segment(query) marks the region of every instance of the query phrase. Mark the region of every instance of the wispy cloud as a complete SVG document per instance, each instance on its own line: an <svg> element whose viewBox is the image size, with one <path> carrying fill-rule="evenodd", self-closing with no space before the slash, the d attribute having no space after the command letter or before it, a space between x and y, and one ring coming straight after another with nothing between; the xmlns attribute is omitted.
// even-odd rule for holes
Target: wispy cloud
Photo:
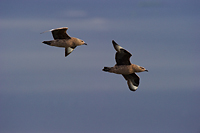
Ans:
<svg viewBox="0 0 200 133"><path fill-rule="evenodd" d="M97 31L109 31L113 30L118 31L116 30L125 31L132 31L134 30L135 32L142 31L161 32L165 31L165 33L174 31L175 28L177 32L178 31L183 31L188 30L199 23L199 19L191 18L187 16L188 17L175 17L167 18L169 17L151 18L132 18L116 19L101 17L91 17L65 18L61 19L37 18L2 18L0 19L1 23L0 27L2 28L0 29L30 29L35 31L37 30L41 31L53 28L61 27L66 26L75 30ZM84 11L70 11L69 10L68 15L74 16L79 15L83 16L88 14Z"/></svg>
<svg viewBox="0 0 200 133"><path fill-rule="evenodd" d="M33 29L31 30L39 29L43 30L43 29L47 30L46 29L59 27L66 26L71 27L75 30L82 30L84 29L97 31L95 30L106 30L106 25L108 24L108 20L104 18L89 18L85 19L81 18L77 19L64 19L60 20L52 19L31 18L20 18L15 19L11 18L2 18L4 19L0 19L1 23L1 29Z"/></svg>
<svg viewBox="0 0 200 133"><path fill-rule="evenodd" d="M62 11L59 13L61 17L70 17L74 18L87 17L88 16L88 12L87 12L83 10L65 10L67 11Z"/></svg>

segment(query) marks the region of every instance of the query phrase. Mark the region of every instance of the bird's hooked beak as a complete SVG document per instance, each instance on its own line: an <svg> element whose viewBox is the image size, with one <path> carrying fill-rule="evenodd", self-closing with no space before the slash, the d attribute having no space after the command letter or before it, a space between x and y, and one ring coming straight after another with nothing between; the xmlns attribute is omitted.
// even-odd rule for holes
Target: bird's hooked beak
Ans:
<svg viewBox="0 0 200 133"><path fill-rule="evenodd" d="M148 70L144 70L147 72L148 72Z"/></svg>
<svg viewBox="0 0 200 133"><path fill-rule="evenodd" d="M85 45L87 45L87 43L82 44Z"/></svg>

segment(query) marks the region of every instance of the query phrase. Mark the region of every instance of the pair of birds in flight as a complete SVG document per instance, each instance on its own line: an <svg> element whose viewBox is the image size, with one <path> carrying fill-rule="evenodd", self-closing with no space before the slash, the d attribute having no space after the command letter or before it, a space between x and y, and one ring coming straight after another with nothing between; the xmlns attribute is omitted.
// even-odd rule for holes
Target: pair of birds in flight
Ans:
<svg viewBox="0 0 200 133"><path fill-rule="evenodd" d="M112 67L105 67L102 69L103 71L117 74L121 74L125 79L127 82L128 86L131 91L136 91L139 85L139 82L140 78L134 73L146 71L149 72L145 68L131 63L130 61L131 53L130 53L122 47L117 44L113 39L112 41L113 45L115 50L117 51L115 55L116 65ZM60 47L64 47L65 49L65 57L69 55L77 46L84 45L88 45L82 40L74 37L70 37L66 32L68 28L66 27L60 27L62 28L52 29L44 32L46 32L51 31L53 36L54 40L46 41L41 42L43 43L52 46Z"/></svg>

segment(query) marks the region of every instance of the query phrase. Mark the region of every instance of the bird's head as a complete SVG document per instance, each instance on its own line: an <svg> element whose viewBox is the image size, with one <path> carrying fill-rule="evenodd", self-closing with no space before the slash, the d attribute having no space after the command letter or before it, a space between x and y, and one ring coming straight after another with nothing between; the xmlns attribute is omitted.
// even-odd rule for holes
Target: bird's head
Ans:
<svg viewBox="0 0 200 133"><path fill-rule="evenodd" d="M141 66L138 66L137 64L137 71L135 72L141 72L145 71L148 72L148 70Z"/></svg>
<svg viewBox="0 0 200 133"><path fill-rule="evenodd" d="M86 45L88 44L83 41L83 40L76 38L75 42L77 46L82 45Z"/></svg>

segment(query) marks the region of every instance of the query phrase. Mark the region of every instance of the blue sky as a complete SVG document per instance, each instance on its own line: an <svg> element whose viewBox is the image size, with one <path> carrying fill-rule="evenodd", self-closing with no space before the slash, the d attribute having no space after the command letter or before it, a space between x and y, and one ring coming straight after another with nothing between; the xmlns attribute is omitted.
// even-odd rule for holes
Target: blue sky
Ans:
<svg viewBox="0 0 200 133"><path fill-rule="evenodd" d="M109 1L94 1L88 0L84 1L76 0L71 1L57 0L16 1L2 0L0 6L1 13L0 22L0 60L1 64L0 71L0 119L0 132L70 132L74 133L91 132L156 132L199 132L200 130L199 84L200 76L199 47L200 21L200 2L196 0L186 1L177 0L169 1L154 0L148 1L139 0ZM147 68L149 72L139 73L141 80L139 88L136 92L131 92L122 76L103 72L102 69L105 66L113 66L115 63L114 57L115 51L111 43L113 39L120 45L132 53L131 62ZM40 42L53 39L51 33L39 34L42 32L57 27L69 27L68 32L69 36L77 37L84 40L88 45L78 47L65 59L63 48L50 47Z"/></svg>

